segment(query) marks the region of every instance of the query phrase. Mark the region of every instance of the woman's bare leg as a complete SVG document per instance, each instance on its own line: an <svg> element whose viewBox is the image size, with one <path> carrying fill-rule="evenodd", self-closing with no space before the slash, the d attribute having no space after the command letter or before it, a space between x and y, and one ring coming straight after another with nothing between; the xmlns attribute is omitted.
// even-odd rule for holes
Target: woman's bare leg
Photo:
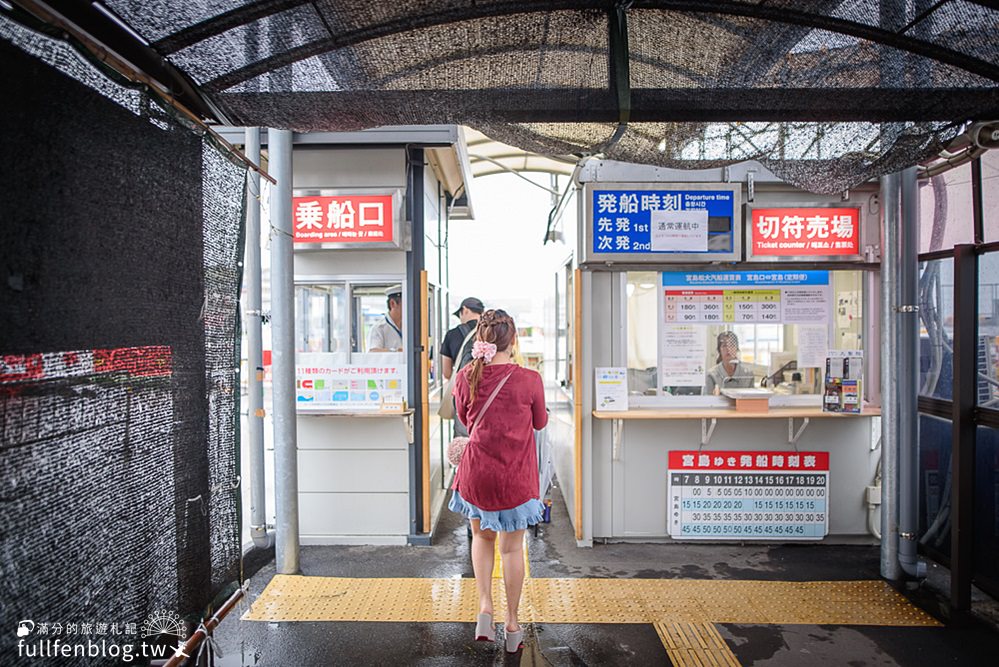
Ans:
<svg viewBox="0 0 999 667"><path fill-rule="evenodd" d="M507 601L507 612L505 622L506 629L510 632L516 632L520 630L518 615L519 604L522 592L525 575L523 549L524 529L515 531L499 533L499 547L503 571L503 575Z"/></svg>
<svg viewBox="0 0 999 667"><path fill-rule="evenodd" d="M492 578L494 559L494 552L497 533L491 530L480 530L480 519L470 519L472 530L472 543L471 552L473 568L479 597L480 607L479 612L493 615L492 586Z"/></svg>

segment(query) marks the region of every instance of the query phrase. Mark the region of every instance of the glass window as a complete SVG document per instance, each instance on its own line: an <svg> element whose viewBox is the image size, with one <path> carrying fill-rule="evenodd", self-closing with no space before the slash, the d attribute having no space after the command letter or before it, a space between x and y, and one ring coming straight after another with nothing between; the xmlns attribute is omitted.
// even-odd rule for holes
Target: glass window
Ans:
<svg viewBox="0 0 999 667"><path fill-rule="evenodd" d="M345 353L349 348L347 327L346 288L345 284L312 284L296 286L296 352L338 352Z"/></svg>
<svg viewBox="0 0 999 667"><path fill-rule="evenodd" d="M560 375L559 380L563 387L571 387L573 382L572 370L573 366L574 342L574 327L575 301L574 283L575 275L571 263L565 265L562 283L565 287L558 305L559 311L557 320L558 324L559 349L564 351L563 362L560 366Z"/></svg>
<svg viewBox="0 0 999 667"><path fill-rule="evenodd" d="M977 403L981 406L999 410L999 251L980 255L978 270L978 350Z"/></svg>
<svg viewBox="0 0 999 667"><path fill-rule="evenodd" d="M952 421L920 413L919 420L919 454L918 475L919 491L918 496L920 500L918 514L920 547L927 550L936 558L948 558L950 553L950 505L949 501Z"/></svg>
<svg viewBox="0 0 999 667"><path fill-rule="evenodd" d="M373 328L377 326L398 326L389 316L388 298L384 292L392 284L351 284L351 294L353 302L351 329L352 335L352 352L368 352L370 337Z"/></svg>
<svg viewBox="0 0 999 667"><path fill-rule="evenodd" d="M428 283L428 302L427 313L428 321L427 325L428 337L428 386L431 391L436 387L440 373L438 368L439 360L439 347L443 340L441 325L441 316L439 304L440 300L440 289L434 285Z"/></svg>
<svg viewBox="0 0 999 667"><path fill-rule="evenodd" d="M296 351L306 353L339 353L344 355L343 361L348 363L350 352L361 353L368 352L368 345L372 329L376 326L387 322L388 309L385 291L393 283L363 284L341 282L337 283L300 283L295 286ZM431 336L435 335L435 328L431 326Z"/></svg>
<svg viewBox="0 0 999 667"><path fill-rule="evenodd" d="M919 240L921 253L952 248L954 245L974 242L974 225L971 180L971 165L968 163L927 180L919 180L919 195L920 225Z"/></svg>
<svg viewBox="0 0 999 667"><path fill-rule="evenodd" d="M659 381L659 358L662 330L658 325L661 311L661 273L648 271L627 272L626 292L627 312L626 336L629 394L634 395L701 395L718 393L723 385L730 388L764 386L779 394L821 394L823 369L819 366L798 367L799 353L807 347L815 348L817 339L819 349L861 349L863 344L863 273L859 271L830 271L831 308L826 325L820 327L780 323L749 323L689 324L669 346L681 356L685 354L684 369L699 368L697 384L674 385Z"/></svg>
<svg viewBox="0 0 999 667"><path fill-rule="evenodd" d="M953 258L945 258L920 263L919 288L919 312L920 320L919 343L920 373L920 395L950 400L952 396L953 358Z"/></svg>
<svg viewBox="0 0 999 667"><path fill-rule="evenodd" d="M636 395L656 395L658 353L658 337L657 333L659 277L658 272L629 272L626 288L627 302L627 337L628 377L629 393Z"/></svg>
<svg viewBox="0 0 999 667"><path fill-rule="evenodd" d="M545 339L549 343L550 357L554 362L545 366L545 382L553 382L562 386L566 386L566 366L565 362L567 351L567 325L565 313L566 307L566 281L563 271L560 270L554 274L553 307L546 309L546 328L554 333Z"/></svg>
<svg viewBox="0 0 999 667"><path fill-rule="evenodd" d="M981 158L982 172L982 192L983 206L984 238L985 242L992 242L999 241L999 151L994 150L986 152Z"/></svg>
<svg viewBox="0 0 999 667"><path fill-rule="evenodd" d="M974 577L977 583L993 595L999 594L999 429L979 425L976 435L976 446L974 519L975 523L973 532L975 544L973 551L975 555Z"/></svg>

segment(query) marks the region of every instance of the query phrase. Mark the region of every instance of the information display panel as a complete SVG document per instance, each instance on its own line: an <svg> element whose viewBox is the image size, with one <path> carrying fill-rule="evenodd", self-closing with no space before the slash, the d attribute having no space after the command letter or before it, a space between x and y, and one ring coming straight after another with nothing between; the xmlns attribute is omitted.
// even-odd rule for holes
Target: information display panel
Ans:
<svg viewBox="0 0 999 667"><path fill-rule="evenodd" d="M668 457L668 497L669 534L676 540L820 540L828 533L829 452L739 451L704 452L696 451L670 451Z"/></svg>
<svg viewBox="0 0 999 667"><path fill-rule="evenodd" d="M584 183L585 223L580 245L581 262L616 262L639 263L739 261L742 257L742 225L741 186L723 183L607 183Z"/></svg>
<svg viewBox="0 0 999 667"><path fill-rule="evenodd" d="M666 272L662 273L665 324L679 324L819 323L828 321L831 304L829 271L800 270L796 271Z"/></svg>

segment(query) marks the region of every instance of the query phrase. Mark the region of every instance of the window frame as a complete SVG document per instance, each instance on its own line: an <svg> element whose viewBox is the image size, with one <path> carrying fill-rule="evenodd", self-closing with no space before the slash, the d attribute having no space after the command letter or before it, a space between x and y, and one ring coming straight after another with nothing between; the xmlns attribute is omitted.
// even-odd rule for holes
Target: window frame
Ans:
<svg viewBox="0 0 999 667"><path fill-rule="evenodd" d="M348 321L347 332L349 343L345 362L349 365L355 363L355 355L371 354L354 348L362 342L360 338L358 314L355 304L355 287L380 286L384 288L397 284L402 284L403 295L407 294L407 282L403 276L386 274L377 275L295 275L294 286L296 292L295 307L295 320L299 319L297 292L299 288L320 285L341 285L345 287L346 315ZM402 328L404 348L402 365L406 364L408 357L409 310L404 305ZM295 337L296 345L296 353L308 353L308 350L298 350L299 341L305 333L296 331ZM326 354L336 354L334 351ZM332 332L332 326L328 329Z"/></svg>
<svg viewBox="0 0 999 667"><path fill-rule="evenodd" d="M774 267L780 270L800 269L826 271L831 275L829 283L834 303L828 324L830 349L842 349L838 343L834 344L834 332L838 330L835 323L835 299L836 295L834 273L839 272L849 272L857 274L857 288L860 293L861 302L858 307L861 319L859 327L859 349L864 350L864 399L870 399L869 387L871 382L878 382L879 378L871 378L870 355L880 355L880 349L869 350L866 346L869 336L867 323L862 320L867 313L865 305L870 298L867 274L880 274L876 266L856 264L834 265L825 262ZM665 393L657 371L655 395L629 395L629 406L633 408L729 407L730 403L724 396L672 394ZM625 352L625 366L630 369L628 361L630 350L628 295L626 289L632 274L641 273L652 273L655 277L657 293L661 288L660 275L663 271L675 271L681 269L671 266L667 269L638 267L622 270L621 297L625 303L619 343ZM798 394L781 396L780 400L789 405L821 405L821 390L817 393ZM661 294L656 293L657 338L658 327L665 319ZM788 334L786 327L798 325L782 322L778 324L783 330L779 337L786 342ZM753 326L724 323L721 330L732 330L740 326ZM657 339L656 346L656 368L659 368L660 343ZM771 361L762 366L754 353L754 364L769 369ZM701 271L712 270L705 267L696 269ZM720 325L702 325L706 327L717 327ZM744 348L742 356L746 357Z"/></svg>

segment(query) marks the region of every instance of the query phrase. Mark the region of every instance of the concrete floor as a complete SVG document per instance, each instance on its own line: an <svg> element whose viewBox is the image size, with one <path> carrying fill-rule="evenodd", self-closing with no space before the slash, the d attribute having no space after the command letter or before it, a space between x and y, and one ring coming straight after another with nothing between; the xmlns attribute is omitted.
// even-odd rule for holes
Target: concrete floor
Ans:
<svg viewBox="0 0 999 667"><path fill-rule="evenodd" d="M500 645L472 641L473 623L292 622L273 623L240 621L245 606L236 609L219 627L215 637L225 656L215 661L219 667L365 665L670 665L664 646L652 625L576 624L535 624L528 627L523 651L507 656ZM528 533L531 577L738 579L799 581L879 579L879 549L869 546L790 545L786 546L743 545L609 544L577 549L565 508L556 490L552 524L543 525L537 537ZM718 624L719 632L740 664L774 666L807 664L864 666L999 665L999 631L991 621L999 618L994 600L978 595L975 615L963 622L935 628L860 626L770 625ZM301 548L301 568L304 575L347 577L472 577L464 520L445 510L432 547L358 546ZM939 595L946 592L946 570L933 567L926 585L905 593L931 613L939 613ZM273 560L249 580L250 600L256 599L275 573Z"/></svg>

